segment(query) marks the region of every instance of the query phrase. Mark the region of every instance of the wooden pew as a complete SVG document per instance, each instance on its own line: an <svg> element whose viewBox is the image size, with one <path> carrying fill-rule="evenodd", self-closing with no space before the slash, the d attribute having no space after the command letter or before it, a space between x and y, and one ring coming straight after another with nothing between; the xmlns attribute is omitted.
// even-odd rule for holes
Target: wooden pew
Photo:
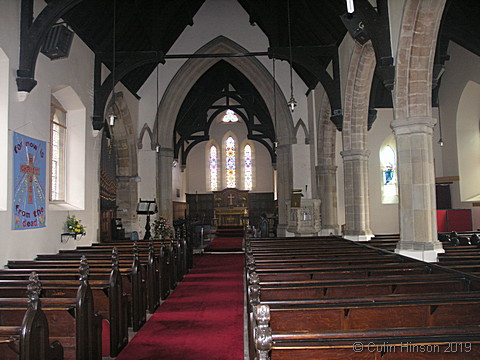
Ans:
<svg viewBox="0 0 480 360"><path fill-rule="evenodd" d="M172 249L172 251L163 244L150 242L139 242L137 247L142 268L147 268L141 271L144 277L143 281L147 284L154 284L154 287L146 287L147 295L148 309L152 314L159 305L161 299L165 299L173 288L175 284L170 279L174 272L172 257L175 255ZM84 254L90 257L100 258L112 250L111 244L101 244L97 246L92 246L86 247L79 247L73 250L60 251L58 255L50 256L39 255L37 259L54 259L55 257L68 258L70 257L75 258L80 254ZM131 253L134 247L134 243L121 243L117 248L120 254L120 256Z"/></svg>
<svg viewBox="0 0 480 360"><path fill-rule="evenodd" d="M101 320L100 315L94 312L93 295L88 280L88 265L85 258L81 260L80 269L80 284L75 298L42 298L42 308L47 319L50 331L50 341L58 340L63 346L65 360L69 359L73 360L78 359L101 359L102 355L101 347ZM28 302L26 298L0 298L0 316L3 324L15 324L22 318L24 313L28 307ZM32 273L29 278L29 287L37 286L39 289L41 285L38 274Z"/></svg>
<svg viewBox="0 0 480 360"><path fill-rule="evenodd" d="M272 359L342 359L347 358L378 359L368 353L353 357L351 343L349 353L341 351L354 333L360 339L382 335L394 343L393 349L399 349L402 340L414 332L425 342L435 344L439 337L449 334L454 339L461 339L469 327L470 331L464 338L472 339L480 321L474 314L478 313L478 302L480 294L480 280L455 271L448 271L439 267L404 258L381 249L377 253L371 244L355 244L356 248L335 240L325 246L325 241L315 244L310 239L306 241L295 241L290 245L272 242L277 247L271 251L262 244L246 244L246 260L248 292L249 326L250 339L256 343L259 359L266 359L271 351ZM254 311L265 305L272 305L274 320L266 327L252 320ZM407 269L412 275L389 275ZM383 328L387 318L396 329ZM338 244L341 248L333 250L327 248ZM457 323L452 322L452 316L458 314ZM480 351L479 340L477 335L476 351ZM303 280L290 280L297 276L304 276ZM427 359L443 359L436 354ZM319 348L329 349L334 351L319 352ZM279 340L275 344L270 340L274 337ZM450 344L442 343L443 351ZM463 359L463 354L452 358ZM275 348L280 343L288 345ZM415 344L423 344L415 339ZM299 350L291 352L291 348Z"/></svg>
<svg viewBox="0 0 480 360"><path fill-rule="evenodd" d="M110 355L113 357L117 356L121 350L128 342L127 300L123 291L122 281L119 270L118 253L114 248L112 252L111 268L108 280L100 280L90 283L94 300L94 310L100 314L102 318L107 320L109 324L110 350ZM44 284L42 291L42 296L55 298L74 297L77 295L78 285L68 280L43 280ZM28 262L22 266L28 266L28 270L38 271L40 275L45 272L53 271L52 266L55 266L54 272L58 271L62 272L66 270L71 272L75 267L74 263L66 265L59 262L51 264L36 263L36 261ZM15 297L21 294L21 282L11 283L7 286L4 279L0 284L0 297ZM94 263L89 265L90 271L99 265ZM20 264L17 264L20 269Z"/></svg>
<svg viewBox="0 0 480 360"><path fill-rule="evenodd" d="M0 358L3 360L64 360L62 345L57 341L49 344L49 328L47 320L42 308L39 294L41 289L38 286L34 285L28 287L28 304L26 310L23 311L24 315L22 320L15 325L0 325Z"/></svg>
<svg viewBox="0 0 480 360"><path fill-rule="evenodd" d="M118 273L120 285L123 285L122 292L125 292L128 298L127 304L128 315L135 332L146 322L146 301L145 289L146 285L145 278L145 274L142 278L142 270L138 254L134 250L133 258L130 254L129 258L124 257L120 257L117 249L113 248L112 252L115 252L115 259L118 268L118 262L122 260L122 267L130 267L129 273ZM8 261L7 266L11 269L20 269L24 268L31 269L52 269L52 268L73 270L78 262L78 257L67 259L63 259L59 257L55 260L24 260ZM112 261L106 257L98 259L90 256L89 260L91 272L103 271L105 275L104 281L97 284L92 282L91 285L93 290L97 290L97 285L109 287L110 284ZM107 313L108 303L108 293L93 292L100 297L96 301L97 306L101 301L104 305L103 312Z"/></svg>

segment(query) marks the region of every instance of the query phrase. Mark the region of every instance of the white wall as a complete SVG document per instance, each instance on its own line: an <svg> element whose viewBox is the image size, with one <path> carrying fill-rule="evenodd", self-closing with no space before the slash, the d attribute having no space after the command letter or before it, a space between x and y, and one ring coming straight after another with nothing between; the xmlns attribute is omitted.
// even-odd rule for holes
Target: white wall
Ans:
<svg viewBox="0 0 480 360"><path fill-rule="evenodd" d="M368 143L367 147L370 152L369 163L369 193L370 219L371 229L374 234L390 234L399 233L399 223L398 204L382 204L382 174L379 154L382 144L387 137L392 134L390 123L393 118L393 113L392 109L378 109L377 118L368 134Z"/></svg>
<svg viewBox="0 0 480 360"><path fill-rule="evenodd" d="M72 248L80 244L87 244L97 240L99 220L99 184L98 177L100 137L94 137L90 117L93 112L92 85L94 60L93 53L75 35L68 59L52 61L43 55L39 55L37 63L35 77L38 83L24 102L19 102L17 98L15 77L18 66L20 10L20 3L15 0L2 0L0 4L1 19L0 24L0 46L9 60L9 93L8 97L9 117L8 125L9 133L8 170L9 175L7 189L8 198L6 211L0 211L0 228L2 232L0 239L0 265L11 259L30 259L39 253L52 253L61 248ZM85 108L86 123L85 166L86 171L85 182L85 197L83 209L73 212L87 228L87 235L79 242L70 241L66 244L60 244L60 235L64 230L64 225L68 211L50 211L47 206L46 228L12 231L12 132L16 132L45 141L50 142L50 97L53 87L70 86L76 94ZM43 1L37 0L36 8L45 6ZM49 185L47 176L47 194Z"/></svg>
<svg viewBox="0 0 480 360"><path fill-rule="evenodd" d="M475 85L480 84L480 74L478 70L480 63L479 57L453 42L450 42L448 52L451 59L445 63L446 70L441 80L441 86L439 95L444 146L441 150L442 154L441 160L443 173L436 176L460 176L460 183L455 180L451 186L452 207L459 209L472 209L473 217L473 229L480 229L480 208L472 206L472 202L462 201L461 186L465 186L470 194L480 193L478 185L478 171L477 160L480 153L480 148L466 139L473 133L477 134L476 140L479 136L478 116L474 119L470 118L478 113L478 101L466 101L473 95L477 94ZM470 153L471 164L470 169L460 172L458 160L460 151L466 155ZM471 128L471 132L463 134L465 123L477 122L477 126ZM470 181L473 175L474 181ZM468 197L464 195L465 200Z"/></svg>

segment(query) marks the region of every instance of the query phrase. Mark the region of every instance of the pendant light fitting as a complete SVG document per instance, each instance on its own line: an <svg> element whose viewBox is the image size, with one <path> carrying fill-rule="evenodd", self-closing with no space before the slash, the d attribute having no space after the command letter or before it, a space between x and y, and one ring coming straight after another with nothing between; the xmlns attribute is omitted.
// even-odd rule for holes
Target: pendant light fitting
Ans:
<svg viewBox="0 0 480 360"><path fill-rule="evenodd" d="M116 56L116 0L113 0L113 30L112 63L112 99L113 103L112 104L110 113L108 116L108 124L113 127L117 118L115 112L116 101L115 96L115 78Z"/></svg>
<svg viewBox="0 0 480 360"><path fill-rule="evenodd" d="M288 0L287 3L288 9L287 7L288 27L289 51L290 59L290 83L291 97L287 104L292 112L293 112L295 108L297 105L297 103L294 97L293 88L293 59L292 52L291 31L291 27L290 6L290 1Z"/></svg>

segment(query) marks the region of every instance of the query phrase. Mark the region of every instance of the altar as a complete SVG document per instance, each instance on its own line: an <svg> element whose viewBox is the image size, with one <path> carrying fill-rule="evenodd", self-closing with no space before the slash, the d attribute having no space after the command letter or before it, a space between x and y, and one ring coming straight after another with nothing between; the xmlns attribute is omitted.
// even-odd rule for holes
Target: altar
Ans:
<svg viewBox="0 0 480 360"><path fill-rule="evenodd" d="M248 190L241 190L234 188L229 188L219 191L214 191L214 211L216 226L219 227L238 227L248 225Z"/></svg>
<svg viewBox="0 0 480 360"><path fill-rule="evenodd" d="M219 208L215 210L215 218L217 223L217 227L237 227L246 225L246 220L248 213L245 208Z"/></svg>

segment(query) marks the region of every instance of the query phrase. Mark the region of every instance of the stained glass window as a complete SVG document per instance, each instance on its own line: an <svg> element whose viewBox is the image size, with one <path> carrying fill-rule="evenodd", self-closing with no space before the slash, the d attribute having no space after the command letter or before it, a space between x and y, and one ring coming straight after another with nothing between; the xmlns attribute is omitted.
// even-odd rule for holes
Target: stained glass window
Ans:
<svg viewBox="0 0 480 360"><path fill-rule="evenodd" d="M252 158L252 150L251 146L247 144L244 148L244 175L245 189L248 190L252 190L253 185L253 181Z"/></svg>
<svg viewBox="0 0 480 360"><path fill-rule="evenodd" d="M231 136L227 138L225 146L226 152L226 188L232 188L236 187L236 174L235 153L236 149L235 148L235 140Z"/></svg>
<svg viewBox="0 0 480 360"><path fill-rule="evenodd" d="M217 190L218 178L218 163L217 150L216 146L212 145L210 149L210 186L212 191L216 191Z"/></svg>
<svg viewBox="0 0 480 360"><path fill-rule="evenodd" d="M388 145L382 148L380 156L382 169L382 203L398 203L397 177L396 158L396 154L394 150L391 146Z"/></svg>
<svg viewBox="0 0 480 360"><path fill-rule="evenodd" d="M233 110L228 109L222 120L222 122L226 123L237 122L239 121L237 116L234 112Z"/></svg>

